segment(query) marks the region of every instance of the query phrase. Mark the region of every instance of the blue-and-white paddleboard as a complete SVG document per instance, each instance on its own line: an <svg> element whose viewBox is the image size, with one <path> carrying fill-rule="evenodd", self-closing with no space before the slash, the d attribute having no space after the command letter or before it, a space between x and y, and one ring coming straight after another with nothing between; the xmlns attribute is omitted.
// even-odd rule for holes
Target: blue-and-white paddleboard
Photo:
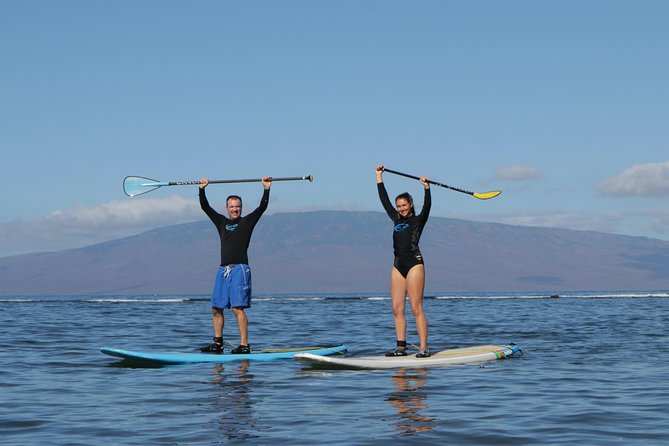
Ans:
<svg viewBox="0 0 669 446"><path fill-rule="evenodd" d="M268 361L279 359L289 359L300 353L308 353L315 356L327 355L331 355L347 351L347 347L343 345L328 347L313 347L267 350L253 351L249 354L221 354L199 353L165 352L141 352L114 348L102 347L101 352L108 355L128 360L139 361L144 361L165 364L208 363L221 363L245 360Z"/></svg>
<svg viewBox="0 0 669 446"><path fill-rule="evenodd" d="M438 366L505 359L520 351L520 347L514 343L507 345L485 345L451 349L438 352L427 358L416 358L414 354L401 357L372 356L356 357L327 357L314 355L307 352L295 355L295 359L301 362L315 367L332 368L373 369L408 368L419 368L431 366Z"/></svg>

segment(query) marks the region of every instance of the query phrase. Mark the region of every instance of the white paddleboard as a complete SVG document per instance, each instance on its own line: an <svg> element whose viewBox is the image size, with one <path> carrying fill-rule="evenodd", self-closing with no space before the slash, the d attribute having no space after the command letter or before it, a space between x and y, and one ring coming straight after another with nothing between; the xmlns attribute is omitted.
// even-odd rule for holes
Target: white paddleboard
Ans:
<svg viewBox="0 0 669 446"><path fill-rule="evenodd" d="M485 345L450 349L438 352L427 358L416 358L415 353L407 356L397 357L375 356L351 357L330 357L314 355L309 353L296 354L294 358L299 361L314 367L333 368L374 369L407 368L414 368L489 361L507 358L520 351L520 347L512 343L508 345Z"/></svg>

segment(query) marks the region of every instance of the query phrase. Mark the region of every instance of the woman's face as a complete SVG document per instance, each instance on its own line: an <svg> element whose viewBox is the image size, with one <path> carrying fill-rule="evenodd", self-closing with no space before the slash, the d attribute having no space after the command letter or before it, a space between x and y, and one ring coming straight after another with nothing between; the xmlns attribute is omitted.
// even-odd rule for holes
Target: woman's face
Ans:
<svg viewBox="0 0 669 446"><path fill-rule="evenodd" d="M404 198L400 198L396 200L396 208L400 216L405 218L411 215L412 207L412 205L409 200L408 200Z"/></svg>

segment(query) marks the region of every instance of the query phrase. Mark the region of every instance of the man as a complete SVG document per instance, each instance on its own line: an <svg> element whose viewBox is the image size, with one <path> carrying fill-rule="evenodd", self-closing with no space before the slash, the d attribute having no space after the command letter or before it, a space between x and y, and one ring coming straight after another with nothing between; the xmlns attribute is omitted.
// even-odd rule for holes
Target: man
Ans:
<svg viewBox="0 0 669 446"><path fill-rule="evenodd" d="M229 196L226 201L227 218L214 210L209 204L205 194L205 189L210 181L204 177L199 184L199 198L201 207L217 228L221 244L221 259L214 286L211 299L212 311L212 322L214 333L214 343L200 349L204 352L219 354L223 353L223 336L224 319L223 312L225 308L230 308L236 318L240 333L240 344L230 352L234 354L247 354L251 351L248 341L248 321L244 310L251 307L251 273L248 264L247 252L253 229L268 206L271 183L271 177L265 176L262 180L264 191L260 205L251 213L242 218L242 201L240 197L235 195Z"/></svg>

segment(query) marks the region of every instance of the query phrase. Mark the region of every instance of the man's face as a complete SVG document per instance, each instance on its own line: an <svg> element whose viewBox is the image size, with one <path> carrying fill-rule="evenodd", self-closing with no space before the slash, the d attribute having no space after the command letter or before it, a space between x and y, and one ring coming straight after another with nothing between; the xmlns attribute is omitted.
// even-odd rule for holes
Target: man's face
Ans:
<svg viewBox="0 0 669 446"><path fill-rule="evenodd" d="M238 199L232 198L227 201L226 209L230 219L234 220L240 217L242 209L241 201Z"/></svg>

